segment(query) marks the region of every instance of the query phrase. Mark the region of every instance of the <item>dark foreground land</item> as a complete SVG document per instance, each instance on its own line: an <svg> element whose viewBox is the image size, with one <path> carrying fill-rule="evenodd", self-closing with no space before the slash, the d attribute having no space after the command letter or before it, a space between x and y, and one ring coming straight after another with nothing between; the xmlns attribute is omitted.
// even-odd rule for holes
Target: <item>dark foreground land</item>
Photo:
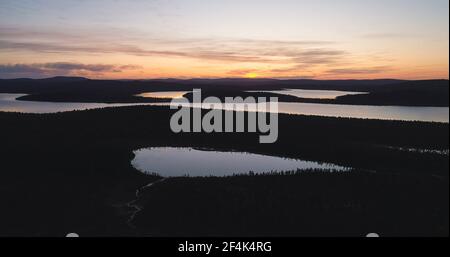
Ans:
<svg viewBox="0 0 450 257"><path fill-rule="evenodd" d="M169 127L169 119L173 111L162 107L125 107L45 115L0 113L0 201L2 206L0 214L0 236L63 236L69 232L76 232L83 236L196 236L211 235L246 236L362 236L370 232L377 232L384 236L449 236L449 155L432 152L424 153L404 150L410 148L449 150L449 124L349 119L280 115L279 139L275 144L265 145L258 144L258 135L253 133L211 134L173 134ZM137 202L142 208L130 225L126 223L133 209L127 207L127 203L135 199L135 190L161 177L142 175L130 165L133 150L150 146L186 146L245 151L329 162L355 168L351 173L329 173L311 172L285 175L243 176L224 178L171 178L142 191Z"/></svg>

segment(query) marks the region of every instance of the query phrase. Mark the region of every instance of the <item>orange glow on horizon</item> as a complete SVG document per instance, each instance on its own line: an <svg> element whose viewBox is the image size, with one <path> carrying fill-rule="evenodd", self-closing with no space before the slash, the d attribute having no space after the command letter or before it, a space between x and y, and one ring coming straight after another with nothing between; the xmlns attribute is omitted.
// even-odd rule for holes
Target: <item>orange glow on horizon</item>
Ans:
<svg viewBox="0 0 450 257"><path fill-rule="evenodd" d="M246 75L242 77L252 79L254 78L258 78L260 76L256 73L250 72L252 73L250 73L244 74Z"/></svg>

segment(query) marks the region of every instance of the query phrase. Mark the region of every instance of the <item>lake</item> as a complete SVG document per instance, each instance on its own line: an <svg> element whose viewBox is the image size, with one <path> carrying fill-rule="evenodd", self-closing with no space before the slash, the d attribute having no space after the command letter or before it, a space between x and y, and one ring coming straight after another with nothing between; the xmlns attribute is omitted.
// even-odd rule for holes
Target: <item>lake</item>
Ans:
<svg viewBox="0 0 450 257"><path fill-rule="evenodd" d="M340 96L348 95L367 94L366 92L355 92L347 91L325 90L314 90L294 89L284 89L284 90L262 91L254 90L256 91L246 91L248 92L252 92L273 93L287 95L289 95L301 98L320 99L335 99Z"/></svg>
<svg viewBox="0 0 450 257"><path fill-rule="evenodd" d="M279 102L279 113L291 114L323 116L332 117L357 118L377 119L388 120L423 121L440 122L449 123L449 107L417 107L395 106L370 106L325 104L303 103L293 103ZM140 103L118 104L88 103L58 103L52 102L20 101L15 99L24 95L22 94L0 94L0 111L9 112L38 113L52 113L110 107L131 106L142 105L167 106L171 103ZM233 106L228 105L221 108L227 110L232 110ZM236 110L245 110L244 105L238 106ZM189 104L186 106L195 107L200 107L199 104ZM250 106L249 111L256 111L256 106ZM159 92L160 95L167 92Z"/></svg>
<svg viewBox="0 0 450 257"><path fill-rule="evenodd" d="M144 93L136 95L137 96L147 98L173 99L182 98L184 94L188 93L190 91L164 91L162 92L152 92Z"/></svg>
<svg viewBox="0 0 450 257"><path fill-rule="evenodd" d="M30 101L21 101L15 99L26 95L24 94L4 94L0 93L0 111L7 112L34 113L52 113L72 111L79 110L84 110L120 106L127 106L138 105L136 104L115 104L93 103L81 103L59 102L52 102Z"/></svg>
<svg viewBox="0 0 450 257"><path fill-rule="evenodd" d="M314 162L302 160L242 152L229 152L201 149L186 147L153 147L134 151L135 157L132 161L133 167L142 172L148 174L152 174L156 173L164 177L172 177L189 176L193 177L212 176L222 177L237 174L247 174L252 171L256 174L285 171L292 171L310 169L322 169L330 171L347 171L347 168L331 164Z"/></svg>

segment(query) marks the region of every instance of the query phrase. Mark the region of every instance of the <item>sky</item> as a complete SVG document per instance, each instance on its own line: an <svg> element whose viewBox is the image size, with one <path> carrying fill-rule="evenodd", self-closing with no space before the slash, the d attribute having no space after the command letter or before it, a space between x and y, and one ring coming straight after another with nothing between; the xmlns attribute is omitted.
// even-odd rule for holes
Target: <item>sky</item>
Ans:
<svg viewBox="0 0 450 257"><path fill-rule="evenodd" d="M191 78L219 78L228 77L261 78L363 79L389 78L408 79L449 79L449 0L173 0L94 0L0 0L0 78L71 76L112 79Z"/></svg>

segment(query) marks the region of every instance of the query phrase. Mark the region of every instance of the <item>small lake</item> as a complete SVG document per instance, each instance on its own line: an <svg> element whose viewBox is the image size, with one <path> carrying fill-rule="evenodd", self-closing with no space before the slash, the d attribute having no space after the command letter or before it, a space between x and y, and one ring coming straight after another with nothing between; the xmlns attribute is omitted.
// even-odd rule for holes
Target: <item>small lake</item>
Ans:
<svg viewBox="0 0 450 257"><path fill-rule="evenodd" d="M222 177L237 174L247 174L251 172L258 174L285 171L292 171L310 169L322 169L332 171L346 171L349 169L337 165L300 160L242 152L228 152L198 149L194 148L160 147L154 147L134 151L135 157L132 162L133 167L142 172L148 174L152 174L156 173L164 177L174 177L189 176L193 177L212 176Z"/></svg>
<svg viewBox="0 0 450 257"><path fill-rule="evenodd" d="M152 92L144 93L136 95L137 96L147 98L151 98L170 99L175 99L182 98L184 94L188 93L190 91L165 91L163 92Z"/></svg>
<svg viewBox="0 0 450 257"><path fill-rule="evenodd" d="M284 89L284 90L262 91L247 91L250 92L273 93L293 96L301 98L320 99L335 99L340 96L349 95L368 94L364 92L339 91L331 90L314 90L292 89Z"/></svg>
<svg viewBox="0 0 450 257"><path fill-rule="evenodd" d="M349 105L324 104L306 103L295 103L280 102L278 112L287 114L310 115L332 117L357 118L391 120L418 121L438 122L449 123L449 107L419 107L397 106L383 106ZM40 113L52 113L79 110L84 110L109 107L132 106L142 105L165 106L171 105L169 102L161 103L129 103L125 104L83 103L57 102L23 101L15 100L19 97L24 96L24 94L4 94L0 93L0 111L7 112ZM241 111L246 110L244 105L237 105L236 110ZM226 105L220 109L233 110L233 105ZM200 108L201 104L190 104L186 106ZM257 106L250 106L249 111L255 111ZM168 92L159 92L159 94L164 94Z"/></svg>

